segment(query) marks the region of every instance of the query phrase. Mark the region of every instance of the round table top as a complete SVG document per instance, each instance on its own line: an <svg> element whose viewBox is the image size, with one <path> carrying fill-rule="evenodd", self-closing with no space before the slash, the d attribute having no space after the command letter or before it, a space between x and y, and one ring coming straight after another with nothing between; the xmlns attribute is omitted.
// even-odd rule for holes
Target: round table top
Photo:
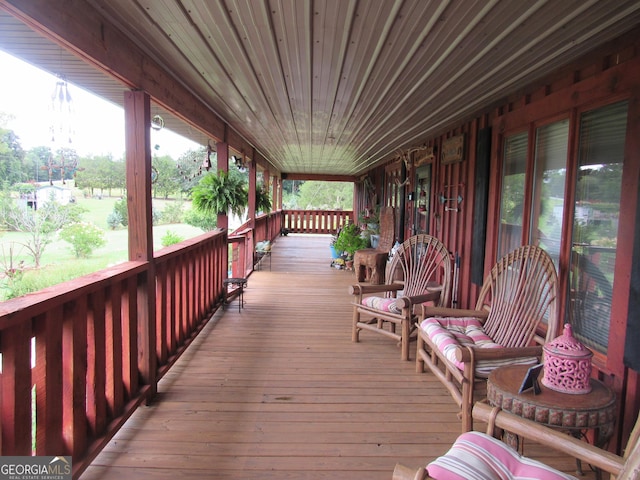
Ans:
<svg viewBox="0 0 640 480"><path fill-rule="evenodd" d="M519 394L518 392L529 367L528 365L517 365L498 368L490 374L487 384L487 396L489 403L493 406L497 406L516 415L550 426L572 429L599 428L605 426L610 426L615 422L616 404L615 393L600 381L592 378L590 382L592 388L591 392L584 394L571 394L554 391L540 383L541 393L535 395L532 389Z"/></svg>

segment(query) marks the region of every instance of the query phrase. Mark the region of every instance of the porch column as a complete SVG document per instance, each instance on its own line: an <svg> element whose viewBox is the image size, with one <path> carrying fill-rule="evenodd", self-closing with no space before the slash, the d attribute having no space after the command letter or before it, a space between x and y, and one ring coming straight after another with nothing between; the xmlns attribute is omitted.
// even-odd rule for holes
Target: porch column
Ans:
<svg viewBox="0 0 640 480"><path fill-rule="evenodd" d="M153 258L152 209L150 129L150 96L142 91L129 91L124 93L125 127L127 207L128 211L128 239L129 261L148 261L146 275L142 277L137 286L137 296L138 366L142 382L150 386L149 399L155 394L157 377L155 307L155 271Z"/></svg>
<svg viewBox="0 0 640 480"><path fill-rule="evenodd" d="M248 194L248 220L250 228L255 228L256 206L256 198L257 176L257 163L253 157L248 164L249 169L248 172L249 189ZM243 160L245 160L244 157L244 152L243 155Z"/></svg>

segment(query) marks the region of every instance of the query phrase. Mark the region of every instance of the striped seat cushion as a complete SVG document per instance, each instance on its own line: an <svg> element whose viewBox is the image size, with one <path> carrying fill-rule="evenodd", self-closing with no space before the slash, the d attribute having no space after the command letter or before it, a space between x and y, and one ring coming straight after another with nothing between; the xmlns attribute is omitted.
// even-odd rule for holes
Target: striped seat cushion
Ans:
<svg viewBox="0 0 640 480"><path fill-rule="evenodd" d="M420 327L448 360L462 370L464 366L463 362L456 361L455 353L457 345L468 346L475 348L501 348L502 346L494 342L484 331L481 322L475 317L431 317L422 321ZM523 364L535 364L538 360L534 357L524 357L512 359L487 360L477 361L475 371L477 376L486 378L492 370L504 365Z"/></svg>
<svg viewBox="0 0 640 480"><path fill-rule="evenodd" d="M484 433L472 431L460 435L449 451L443 456L436 459L427 466L428 473L431 478L438 480L509 480L560 480L577 479L572 476L556 470L542 463L523 456L504 443Z"/></svg>
<svg viewBox="0 0 640 480"><path fill-rule="evenodd" d="M399 314L402 311L396 305L396 298L370 296L362 299L362 305L382 311L387 312Z"/></svg>

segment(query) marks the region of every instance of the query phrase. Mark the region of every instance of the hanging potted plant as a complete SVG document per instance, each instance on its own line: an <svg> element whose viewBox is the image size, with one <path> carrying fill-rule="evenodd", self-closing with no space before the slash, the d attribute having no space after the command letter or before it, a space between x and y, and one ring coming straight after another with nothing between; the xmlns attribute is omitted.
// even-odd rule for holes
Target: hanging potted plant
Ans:
<svg viewBox="0 0 640 480"><path fill-rule="evenodd" d="M193 204L196 209L206 214L216 215L233 213L237 216L241 216L244 212L248 202L248 194L241 176L233 175L220 169L217 174L211 173L205 175L193 189L192 194Z"/></svg>
<svg viewBox="0 0 640 480"><path fill-rule="evenodd" d="M258 188L256 191L256 212L270 213L272 205L270 197L268 192L263 188Z"/></svg>

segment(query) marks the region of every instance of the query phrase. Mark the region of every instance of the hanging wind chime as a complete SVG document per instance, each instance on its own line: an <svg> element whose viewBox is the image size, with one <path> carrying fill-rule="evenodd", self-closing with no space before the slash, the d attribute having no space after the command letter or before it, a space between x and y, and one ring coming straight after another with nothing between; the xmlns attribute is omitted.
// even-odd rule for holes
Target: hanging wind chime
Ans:
<svg viewBox="0 0 640 480"><path fill-rule="evenodd" d="M180 176L185 180L192 180L201 175L203 170L207 172L213 167L213 163L211 157L213 154L215 158L216 151L214 147L208 141L205 157L201 163L196 169L191 169L185 165L178 164L177 167ZM194 157L193 162L194 164L198 164L198 159Z"/></svg>
<svg viewBox="0 0 640 480"><path fill-rule="evenodd" d="M74 133L72 119L74 111L73 106L73 101L66 80L60 76L51 95L50 111L51 115L50 133L51 135L51 151L46 165L40 168L48 171L49 183L53 185L54 174L59 171L62 184L66 184L65 177L70 173L74 178L77 171L82 170L78 166L78 161L76 151L71 147Z"/></svg>

